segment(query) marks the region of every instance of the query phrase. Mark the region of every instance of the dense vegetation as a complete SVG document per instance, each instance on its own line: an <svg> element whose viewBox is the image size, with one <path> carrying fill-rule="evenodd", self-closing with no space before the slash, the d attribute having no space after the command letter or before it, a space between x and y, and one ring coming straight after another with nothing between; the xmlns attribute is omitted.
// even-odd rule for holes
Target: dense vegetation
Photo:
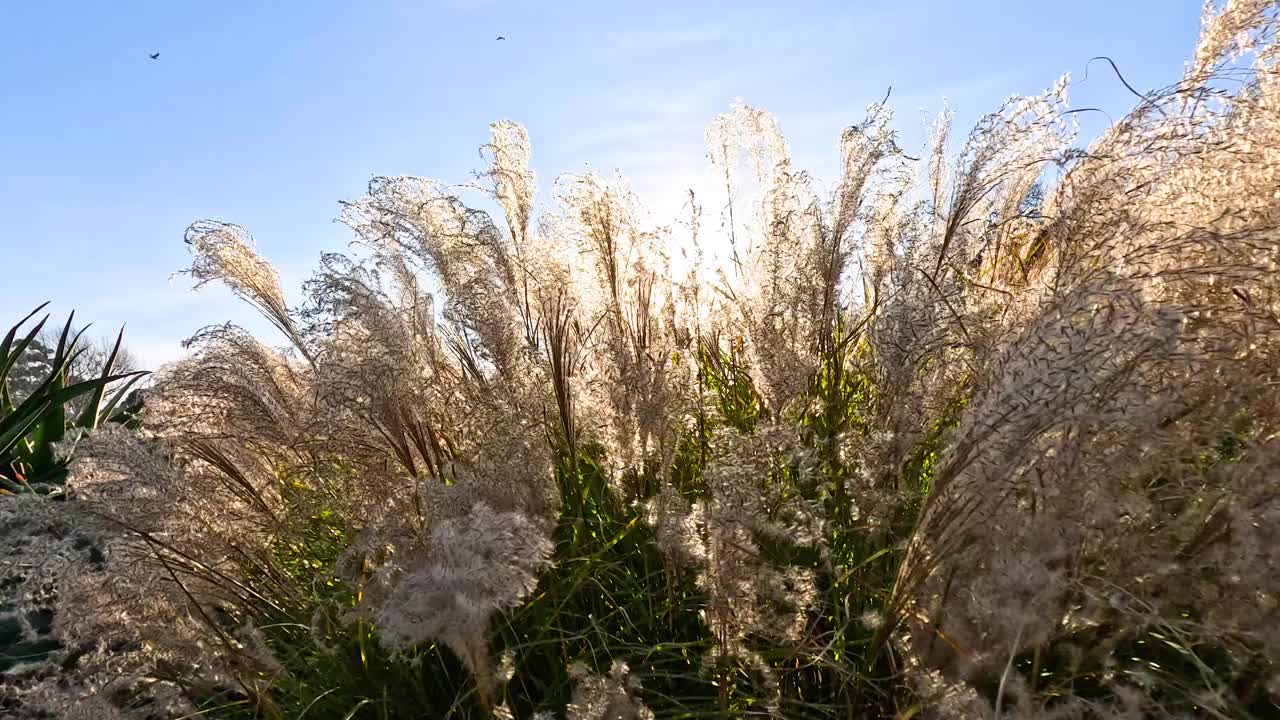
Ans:
<svg viewBox="0 0 1280 720"><path fill-rule="evenodd" d="M900 149L883 102L840 137L841 176L829 197L819 197L766 112L740 105L708 126L708 157L725 179L722 198L690 198L686 217L655 225L620 180L591 175L559 178L550 207L536 209L527 133L512 121L493 124L484 175L504 223L464 203L462 189L415 177L379 178L342 215L356 236L352 254L327 254L294 306L242 227L202 220L187 231L195 282L222 282L279 330L278 348L233 325L207 327L189 341L190 356L157 372L138 423L101 404L112 362L97 379L63 386L73 342L64 333L45 380L0 418L0 527L12 549L3 560L5 710L28 718L667 718L1280 717L1280 96L1275 3L1238 0L1207 9L1201 40L1178 85L1141 96L1130 114L1080 148L1063 80L1041 96L1014 99L981 120L949 159L950 114L942 113L920 158ZM31 342L14 329L0 353L8 370ZM75 422L60 408L83 392L93 396ZM59 490L34 493L32 467ZM724 207L718 227L703 210Z"/></svg>

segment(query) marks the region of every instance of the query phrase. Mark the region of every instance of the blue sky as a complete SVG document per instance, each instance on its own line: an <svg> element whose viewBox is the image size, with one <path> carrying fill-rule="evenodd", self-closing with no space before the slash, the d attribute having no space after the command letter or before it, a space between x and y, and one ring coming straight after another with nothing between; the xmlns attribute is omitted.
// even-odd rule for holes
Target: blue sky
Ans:
<svg viewBox="0 0 1280 720"><path fill-rule="evenodd" d="M667 208L703 169L702 128L737 97L775 112L799 165L830 181L837 136L891 85L903 144L915 147L923 136L920 109L937 110L944 95L956 111L961 131L1011 93L1039 93L1064 72L1072 72L1072 105L1102 107L1118 118L1133 99L1102 63L1084 67L1094 55L1110 55L1139 90L1175 81L1198 33L1199 0L1077 0L1073 2L910 0L679 2L519 2L512 0L241 2L6 2L0 27L0 325L8 325L44 299L107 332L127 322L126 339L152 365L179 355L179 341L204 325L233 319L261 327L220 287L192 293L186 277L169 277L189 263L181 235L191 220L211 218L244 224L281 271L291 302L321 252L345 248L350 234L335 221L340 200L357 198L373 175L416 174L463 182L481 165L477 152L491 121L508 117L528 126L543 187L562 171L621 169L642 195Z"/></svg>

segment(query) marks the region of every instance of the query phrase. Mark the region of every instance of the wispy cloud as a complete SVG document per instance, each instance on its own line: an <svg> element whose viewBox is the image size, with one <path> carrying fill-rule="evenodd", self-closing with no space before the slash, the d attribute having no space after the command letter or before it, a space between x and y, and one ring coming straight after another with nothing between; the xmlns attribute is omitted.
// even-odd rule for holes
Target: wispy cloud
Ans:
<svg viewBox="0 0 1280 720"><path fill-rule="evenodd" d="M135 333L126 338L126 344L129 350L138 361L139 368L153 371L160 368L164 365L178 360L186 355L187 351L183 349L180 342L168 336L157 334L144 334Z"/></svg>
<svg viewBox="0 0 1280 720"><path fill-rule="evenodd" d="M584 107L591 108L603 121L573 138L568 147L574 151L590 152L602 148L625 150L641 148L651 150L669 147L672 142L701 143L702 130L715 114L726 110L741 81L736 75L726 72L685 82L673 82L669 85L641 84L624 85L584 100Z"/></svg>
<svg viewBox="0 0 1280 720"><path fill-rule="evenodd" d="M437 4L442 7L450 10L461 11L471 11L491 7L498 4L499 0L436 0Z"/></svg>
<svg viewBox="0 0 1280 720"><path fill-rule="evenodd" d="M982 112L993 109L986 100L1010 86L1010 73L997 73L975 77L949 85L906 90L894 88L889 95L888 105L896 112L895 128L909 136L908 140L914 142L916 132L923 132L927 123L932 121L932 113L941 110L944 104L965 111L975 108ZM875 95L814 110L789 109L779 114L783 132L801 138L820 137L824 143L834 144L843 128L864 120L869 105L882 99L884 92L879 90Z"/></svg>
<svg viewBox="0 0 1280 720"><path fill-rule="evenodd" d="M662 225L684 217L690 189L696 191L700 203L707 194L709 166L705 157L704 130L716 114L726 111L747 80L744 69L717 68L713 73L652 75L582 99L595 121L566 140L561 149L570 157L589 160L592 168L607 173L620 172L643 201L651 221Z"/></svg>
<svg viewBox="0 0 1280 720"><path fill-rule="evenodd" d="M692 27L640 28L609 32L604 34L603 40L606 47L620 52L657 52L706 46L717 42L728 36L726 27L705 25Z"/></svg>

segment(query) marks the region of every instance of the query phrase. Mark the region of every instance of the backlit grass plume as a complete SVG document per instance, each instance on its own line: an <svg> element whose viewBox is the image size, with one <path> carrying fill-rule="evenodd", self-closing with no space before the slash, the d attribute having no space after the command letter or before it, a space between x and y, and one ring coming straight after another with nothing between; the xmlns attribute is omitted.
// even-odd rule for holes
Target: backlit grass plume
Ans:
<svg viewBox="0 0 1280 720"><path fill-rule="evenodd" d="M478 188L413 177L379 178L342 212L357 241L347 254L326 254L294 305L242 228L204 220L188 231L196 283L221 282L263 312L283 337L257 338L237 326L212 326L190 340L191 356L160 373L138 430L101 428L79 442L62 504L23 497L32 510L0 516L7 533L39 523L44 534L24 552L52 557L47 589L24 575L21 592L57 596L59 636L88 650L62 664L63 681L30 676L10 695L27 711L100 712L104 688L121 716L412 718L914 717L1001 718L1276 717L1280 710L1280 279L1280 99L1274 2L1208 4L1201 39L1178 84L1141 95L1133 111L1080 145L1064 77L1039 96L1011 98L953 143L953 115L942 112L921 152L901 149L887 99L839 136L839 174L829 194L794 164L774 117L742 105L713 120L705 137L717 187L680 217L655 221L620 177L564 175L539 207L528 133L510 120L493 124Z"/></svg>

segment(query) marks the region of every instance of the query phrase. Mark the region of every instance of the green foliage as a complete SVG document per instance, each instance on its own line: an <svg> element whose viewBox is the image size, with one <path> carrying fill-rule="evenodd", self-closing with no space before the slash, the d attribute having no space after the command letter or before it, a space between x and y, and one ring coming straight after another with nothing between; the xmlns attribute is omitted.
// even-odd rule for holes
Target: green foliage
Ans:
<svg viewBox="0 0 1280 720"><path fill-rule="evenodd" d="M146 374L141 372L112 374L112 367L121 346L122 331L98 378L83 380L69 377L68 370L81 351L76 347L84 330L71 336L73 312L64 326L47 375L26 397L15 403L10 391L9 375L33 343L48 319L47 315L36 323L25 335L18 337L21 328L46 305L41 305L11 328L0 343L0 493L51 492L65 478L65 464L54 457L54 445L63 440L69 428L94 429L104 422L129 422L134 418L116 408L132 386ZM86 398L85 405L77 417L68 418L68 404L78 398ZM118 381L124 383L107 395L108 387Z"/></svg>
<svg viewBox="0 0 1280 720"><path fill-rule="evenodd" d="M506 690L511 706L521 718L535 711L563 708L571 697L572 684L566 670L571 663L579 663L602 675L614 660L626 660L659 710L672 714L698 713L700 702L715 699L716 689L700 671L699 661L712 640L698 612L703 603L690 575L669 565L653 543L652 530L644 523L637 508L625 506L608 485L600 447L585 447L577 459L563 456L557 470L563 504L556 530L554 564L543 576L532 597L501 622L499 645L514 654L515 673Z"/></svg>
<svg viewBox="0 0 1280 720"><path fill-rule="evenodd" d="M804 439L818 455L820 483L812 492L824 502L829 520L826 542L830 555L828 566L819 566L819 584L826 601L816 624L828 639L833 666L818 679L818 687L840 687L840 693L830 700L838 707L862 709L863 714L890 716L905 697L901 688L883 680L895 674L873 627L866 626L864 616L885 617L904 541L910 529L896 522L881 530L871 530L854 504L847 486L859 468L848 466L838 449L843 439L867 436L874 388L870 379L859 372L858 353L868 350L843 322L837 322L830 351L824 353L811 392L812 400L800 423Z"/></svg>
<svg viewBox="0 0 1280 720"><path fill-rule="evenodd" d="M1213 701L1230 710L1229 717L1276 718L1276 707L1267 696L1265 686L1275 669L1257 661L1257 655L1234 653L1220 643L1198 641L1185 631L1198 621L1200 613L1187 608L1176 622L1154 622L1147 626L1125 627L1109 623L1077 630L1044 645L1019 653L1014 659L1014 666L1032 679L1038 689L1057 699L1082 698L1103 702L1113 700L1116 679L1152 690L1152 700L1171 716L1200 716ZM991 698L996 695L1000 677L992 674L976 682ZM1093 648L1104 642L1112 649L1107 655L1080 651Z"/></svg>
<svg viewBox="0 0 1280 720"><path fill-rule="evenodd" d="M434 717L483 717L475 698L465 697L470 677L453 653L435 644L405 653L393 653L378 644L375 626L346 617L357 606L362 590L361 582L347 580L338 567L352 540L352 532L325 506L325 497L298 479L285 482L288 511L267 562L245 557L241 570L249 585L264 596L256 616L251 619L261 633L266 648L283 669L278 673L249 673L241 679L248 694L224 691L202 697L201 710L214 718L348 718L352 720ZM335 462L324 470L339 478L346 472Z"/></svg>
<svg viewBox="0 0 1280 720"><path fill-rule="evenodd" d="M704 342L699 344L699 382L702 389L710 394L718 417L718 421L741 432L751 432L760 421L763 410L760 398L750 378L743 354L742 340L738 337L726 349L716 342ZM709 425L705 419L699 433L707 437L714 428L714 421Z"/></svg>
<svg viewBox="0 0 1280 720"><path fill-rule="evenodd" d="M813 571L820 597L807 619L806 642L791 645L752 635L745 640L756 661L722 654L705 614L709 601L691 569L677 567L659 549L641 506L622 497L609 480L604 447L587 443L572 452L563 447L555 471L561 499L551 563L530 598L495 621L489 656L509 659L510 678L484 688L452 651L439 643L395 653L380 645L377 626L347 617L360 598L361 582L345 580L338 567L354 536L325 506L326 499L301 482L286 483L286 530L280 533L269 566L288 577L287 587L253 620L283 672L244 677L249 697L222 694L208 697L202 707L212 717L385 719L431 717L486 718L502 703L522 719L543 711L561 717L575 690L569 667L580 665L599 675L621 660L639 682L638 697L659 717L704 718L766 717L771 711L794 718L903 717L919 710L885 639L885 626L866 619L893 617L892 595L902 556L967 399L966 386L944 407L893 477L896 502L885 522L870 527L846 491L858 471L840 451L841 443L868 436L874 424L875 383L859 370L865 346L839 341L826 356L802 405L800 442L818 472L778 456L765 481L780 496L823 502L828 520L822 547L759 534L754 539L767 563ZM1140 681L1158 676L1171 693L1157 698L1173 707L1195 707L1194 683L1180 683L1183 678L1266 678L1267 668L1241 668L1223 647L1190 643L1171 625L1124 630L1094 628L1018 654L1013 666L1041 682L1040 689L1067 697L1111 699L1106 673L1122 673ZM669 477L689 501L705 500L711 439L717 429L753 433L762 421L762 405L740 356L704 346L699 377L712 411L695 416L678 444ZM1229 432L1191 460L1206 465L1235 462L1242 444L1240 432ZM1220 687L1256 715L1264 717L1267 700L1255 688ZM1123 638L1115 652L1103 655L1071 653L1072 646L1088 647L1094 638ZM245 565L245 576L263 592L278 584L261 565ZM985 677L974 684L990 697L998 693L999 677ZM1098 665L1103 656L1127 658L1117 665Z"/></svg>
<svg viewBox="0 0 1280 720"><path fill-rule="evenodd" d="M79 333L71 335L72 318L67 319L44 377L22 377L27 386L17 399L10 389L19 368L26 370L37 363L20 364L47 321L47 315L20 336L23 326L43 308L43 304L11 328L0 342L0 495L36 493L58 496L66 471L66 463L55 456L54 445L65 439L68 429L95 429L101 422L130 420L116 408L123 395L143 373L111 374L111 368L120 346L120 338L98 377L87 381L69 377L68 369L78 354ZM20 665L37 666L64 649L62 641L51 631L56 618L50 607L24 611L33 634L24 635L13 603L0 600L0 672L8 672ZM21 524L22 541L37 545L58 541L66 529ZM31 567L19 553L11 553L18 561L6 567L5 583L16 583ZM81 538L74 549L85 553L91 561L102 558L101 553L89 540ZM83 410L71 418L67 406L76 399L84 399ZM108 397L105 389L118 379L127 381ZM14 564L26 566L15 575L12 571ZM7 526L4 531L19 534ZM51 537L32 537L43 534Z"/></svg>
<svg viewBox="0 0 1280 720"><path fill-rule="evenodd" d="M603 675L615 661L625 662L641 687L637 694L658 717L764 717L769 705L789 717L893 717L908 698L860 615L882 610L896 574L899 535L869 536L847 508L828 532L832 558L813 547L774 537L755 537L763 556L774 565L815 570L824 599L810 618L809 634L827 644L825 653L812 645L787 647L756 636L747 638L748 649L770 668L771 679L745 658L722 656L704 614L709 601L691 569L677 567L658 548L640 505L625 502L609 481L604 448L588 443L573 453L563 450L555 471L562 503L554 534L554 560L529 599L496 621L490 656L510 658L513 674L490 698L450 649L435 644L406 653L390 653L377 642L377 627L343 618L356 604L361 588L339 578L337 563L350 540L350 534L301 490L292 502L311 510L288 514L291 528L278 543L272 563L308 592L255 620L285 672L267 679L253 701L242 701L228 717L349 717L354 718L489 717L489 709L503 702L520 718L545 710L559 716L574 695L569 666L577 664ZM845 432L863 432L871 388L867 379L850 370L847 356L834 355L814 382L815 410L805 421L806 443L822 457L818 483L779 457L768 480L782 497L791 494L849 505L841 490L848 474L835 449L835 439ZM762 407L741 357L703 346L699 376L715 412L698 415L679 442L670 476L688 500L707 498L704 476L712 433L719 426L750 433L761 420ZM936 453L946 428L940 428L923 452ZM227 708L229 697L210 697L204 709Z"/></svg>
<svg viewBox="0 0 1280 720"><path fill-rule="evenodd" d="M492 687L473 677L453 651L439 643L395 653L379 643L377 626L348 616L358 603L363 583L338 569L354 536L326 506L327 498L302 481L286 482L284 524L268 564L245 563L249 584L272 598L252 620L283 671L242 677L249 694L208 695L201 708L212 717L384 719L430 717L487 718L500 703L523 719L544 711L560 717L574 695L573 665L604 675L613 663L624 661L639 684L636 694L657 717L728 718L780 715L794 718L901 717L919 709L885 640L900 562L969 394L965 385L945 404L892 478L894 505L873 527L851 498L848 486L861 476L841 444L867 438L874 426L876 384L862 370L866 346L837 335L798 408L804 468L780 455L771 462L764 483L780 498L798 497L824 505L826 535L818 545L757 533L753 539L768 564L812 571L820 599L808 613L804 642L790 644L748 635L744 647L755 659L723 654L705 614L710 602L691 569L678 567L659 550L641 505L625 500L610 481L605 448L590 443L560 452L555 471L561 502L551 563L528 600L496 619L489 657L507 659L512 674ZM1241 667L1225 648L1189 642L1173 624L1148 627L1088 629L1019 654L1012 663L1052 695L1110 700L1111 684L1103 675L1121 673L1139 682L1156 676L1169 691L1156 698L1172 707L1195 708L1195 690L1225 677L1263 682L1268 668ZM680 438L669 477L687 500L709 499L705 476L715 432L755 433L766 417L743 358L733 350L703 345L698 374L708 410L696 414ZM1238 461L1243 434L1229 431L1188 460L1206 467ZM1249 687L1219 687L1256 715L1265 716L1267 699ZM1072 653L1102 638L1121 639L1114 653ZM630 482L652 490L660 473L646 466ZM999 676L975 679L975 686L992 698L998 693ZM1105 656L1126 658L1118 664L1098 665ZM322 471L342 476L340 461ZM1193 623L1195 611L1188 608L1183 619Z"/></svg>

